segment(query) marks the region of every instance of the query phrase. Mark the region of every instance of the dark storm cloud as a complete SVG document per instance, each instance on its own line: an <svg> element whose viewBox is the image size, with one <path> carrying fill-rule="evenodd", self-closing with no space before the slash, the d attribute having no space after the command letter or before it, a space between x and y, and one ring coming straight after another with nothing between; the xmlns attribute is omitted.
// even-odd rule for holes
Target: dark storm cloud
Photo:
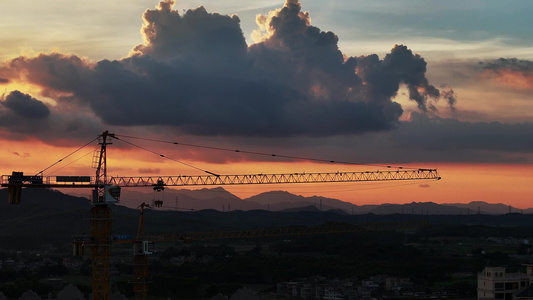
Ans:
<svg viewBox="0 0 533 300"><path fill-rule="evenodd" d="M225 16L214 13L208 13L203 6L193 10L189 10L181 17L177 10L172 10L173 1L160 2L157 10L147 10L143 17L145 24L142 30L147 44L137 46L134 50L144 55L149 55L157 60L172 59L185 60L194 59L198 63L230 63L235 59L243 58L246 54L247 45L240 27L240 19L236 16Z"/></svg>
<svg viewBox="0 0 533 300"><path fill-rule="evenodd" d="M42 102L34 98L27 94L22 93L19 91L14 91L9 94L3 100L2 105L21 117L33 119L41 119L45 118L49 116L50 112L47 106Z"/></svg>
<svg viewBox="0 0 533 300"><path fill-rule="evenodd" d="M533 61L523 60L515 58L499 58L499 59L488 61L480 62L479 64L482 68L491 70L495 71L502 70L510 70L520 72L524 72L528 74L533 73Z"/></svg>
<svg viewBox="0 0 533 300"><path fill-rule="evenodd" d="M41 101L19 91L13 91L6 96L2 96L2 101L0 101L0 127L5 129L0 135L4 138L12 140L24 140L31 136L36 137L44 141L52 142L57 145L69 144L70 145L79 145L79 139L85 139L94 138L98 132L102 131L100 124L94 118L81 115L76 112L68 111L64 114L62 111L52 110Z"/></svg>
<svg viewBox="0 0 533 300"><path fill-rule="evenodd" d="M379 164L383 162L400 165L416 162L418 167L424 167L423 162L460 162L483 163L532 163L533 140L524 137L533 136L533 124L529 123L509 124L497 122L478 122L474 123L428 116L420 113L411 113L411 121L402 121L397 130L383 132L372 135L363 135L356 138L330 137L323 139L319 146L310 138L294 138L286 141L287 147L286 152L294 146L296 155L310 157L322 157L338 161L353 161Z"/></svg>
<svg viewBox="0 0 533 300"><path fill-rule="evenodd" d="M262 41L248 47L243 36L238 17L209 13L202 7L188 11L181 15L171 8L175 2L168 0L160 3L157 9L145 11L143 32L145 43L134 48L132 56L119 60L104 60L94 63L87 62L74 55L50 54L31 58L20 57L11 61L11 68L56 98L61 107L76 105L88 108L107 125L137 126L148 125L168 125L190 134L248 136L321 136L361 133L395 128L403 111L400 105L392 100L402 83L408 87L410 97L423 112L434 109L427 100L442 97L441 92L429 83L425 75L426 63L420 55L414 54L406 46L397 45L382 60L376 55L346 58L338 48L338 38L333 32L325 32L311 25L309 15L301 11L300 2L288 0L283 8L260 19L267 30Z"/></svg>
<svg viewBox="0 0 533 300"><path fill-rule="evenodd" d="M422 136L425 136L425 148L429 150L452 151L458 149L485 150L515 152L531 152L533 149L533 140L524 137L533 135L533 124L528 123L508 124L497 122L480 122L474 123L464 122L454 119L432 119L420 114L412 113L413 122L405 126L416 127L409 131L416 132L418 136L414 135L410 142L421 145L423 139ZM415 142L418 137L419 142Z"/></svg>
<svg viewBox="0 0 533 300"><path fill-rule="evenodd" d="M41 54L35 57L20 57L10 60L9 67L25 77L27 81L40 85L45 91L48 89L59 91L65 91L69 92L74 91L81 95L88 95L87 91L97 87L91 82L85 82L90 79L91 70L90 66L85 63L78 57L74 55L66 55L55 53L49 55Z"/></svg>
<svg viewBox="0 0 533 300"><path fill-rule="evenodd" d="M454 91L453 89L449 88L448 89L441 91L441 95L447 102L452 112L456 112L455 104L457 103L457 95Z"/></svg>
<svg viewBox="0 0 533 300"><path fill-rule="evenodd" d="M485 77L494 79L500 86L506 86L511 88L514 90L521 90L529 94L533 88L533 61L523 60L513 58L509 59L500 58L496 60L485 62L480 62L479 65L483 68Z"/></svg>
<svg viewBox="0 0 533 300"><path fill-rule="evenodd" d="M3 128L2 137L7 137L13 140L26 139L19 134L37 135L44 139L46 134L42 135L49 128L50 116L50 110L44 103L30 96L19 91L15 91L3 96L0 102L0 128ZM49 133L57 136L57 132L52 132Z"/></svg>
<svg viewBox="0 0 533 300"><path fill-rule="evenodd" d="M370 87L371 97L377 97L389 99L397 94L401 82L406 85L409 92L409 98L417 103L419 109L424 112L428 111L427 99L437 99L441 96L439 90L429 83L425 75L427 62L419 55L414 53L404 45L395 45L391 52L385 56L383 60L379 60L377 55L362 57L357 58L357 69L358 73Z"/></svg>
<svg viewBox="0 0 533 300"><path fill-rule="evenodd" d="M533 152L533 140L524 137L533 136L533 124L527 123L508 124L497 122L479 122L473 123L452 119L430 118L424 114L412 113L410 122L402 122L401 129L389 137L393 144L389 145L395 149L398 155L413 161L468 161L475 162L532 163L526 154Z"/></svg>

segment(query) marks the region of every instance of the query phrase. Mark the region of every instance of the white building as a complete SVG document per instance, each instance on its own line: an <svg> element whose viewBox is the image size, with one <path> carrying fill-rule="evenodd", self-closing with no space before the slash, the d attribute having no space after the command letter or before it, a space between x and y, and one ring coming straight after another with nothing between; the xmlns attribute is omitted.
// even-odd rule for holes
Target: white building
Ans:
<svg viewBox="0 0 533 300"><path fill-rule="evenodd" d="M477 300L495 299L512 300L514 295L520 291L528 287L533 280L533 265L526 265L527 269L527 273L506 273L506 267L486 267L482 272L478 273L478 281Z"/></svg>

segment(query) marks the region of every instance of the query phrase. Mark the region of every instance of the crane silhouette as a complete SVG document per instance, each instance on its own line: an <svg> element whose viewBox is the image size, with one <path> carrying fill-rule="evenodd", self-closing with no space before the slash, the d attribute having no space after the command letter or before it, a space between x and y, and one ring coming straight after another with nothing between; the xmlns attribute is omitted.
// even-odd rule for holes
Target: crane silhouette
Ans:
<svg viewBox="0 0 533 300"><path fill-rule="evenodd" d="M225 175L204 171L207 175L190 176L186 175L147 177L109 177L107 173L107 146L111 144L111 140L121 140L118 136L105 130L98 137L100 148L95 160L96 168L96 176L43 176L43 171L35 175L26 175L22 172L14 172L10 175L1 175L0 186L8 188L9 204L20 204L22 188L92 188L92 207L90 213L90 238L82 243L91 248L92 270L92 280L93 300L110 300L110 263L112 239L111 229L112 221L110 203L115 203L119 201L121 188L136 187L151 187L155 189L163 189L167 186L209 186L312 183L387 181L426 180L437 180L441 178L436 169L404 169L355 172L306 173L266 174L261 173L257 174ZM146 255L149 251L150 243L159 239L151 236L149 240L141 240L142 231L138 231L138 238L134 243L139 251L145 252L135 264L139 266L135 278L139 278L134 286L136 290L136 299L145 299L147 290L146 275ZM141 205L141 223L144 206Z"/></svg>

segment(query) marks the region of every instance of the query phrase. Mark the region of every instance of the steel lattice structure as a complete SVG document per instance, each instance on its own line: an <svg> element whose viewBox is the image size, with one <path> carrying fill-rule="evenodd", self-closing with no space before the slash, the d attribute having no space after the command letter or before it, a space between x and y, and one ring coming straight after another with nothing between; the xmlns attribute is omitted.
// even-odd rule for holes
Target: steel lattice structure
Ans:
<svg viewBox="0 0 533 300"><path fill-rule="evenodd" d="M108 179L108 185L123 187L171 186L196 186L225 185L266 184L312 183L358 182L377 181L420 180L439 180L440 176L436 169L411 169L407 170L370 171L358 172L312 173L259 174L235 175L206 175L190 176L186 175L172 176L144 177L112 177ZM13 183L12 175L3 175L0 180L1 186L12 186L19 185L25 187L72 188L92 188L97 186L96 181L94 177L87 177L87 182L75 181L76 176L72 176L73 181L65 181L65 176L46 176L42 177L30 176L25 176L19 183Z"/></svg>
<svg viewBox="0 0 533 300"><path fill-rule="evenodd" d="M353 172L317 173L297 173L275 174L228 175L172 176L148 177L113 177L109 180L109 184L121 187L140 187L161 185L168 186L193 186L224 185L261 184L314 183L354 182L373 181L412 180L420 180L422 179L435 180L441 179L436 169L415 169L413 170L377 171Z"/></svg>

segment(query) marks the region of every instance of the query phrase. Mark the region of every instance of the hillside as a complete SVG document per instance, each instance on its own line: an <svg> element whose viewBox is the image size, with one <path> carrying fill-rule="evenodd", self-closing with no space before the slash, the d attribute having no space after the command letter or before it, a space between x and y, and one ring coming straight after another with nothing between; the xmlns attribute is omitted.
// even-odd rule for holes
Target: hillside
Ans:
<svg viewBox="0 0 533 300"><path fill-rule="evenodd" d="M426 220L435 225L442 224L449 225L524 226L533 226L533 219L528 215L517 213L497 214L465 214L464 208L460 208L432 203L413 203L402 205L382 205L373 209L378 213L350 214L338 209L320 210L315 204L304 206L297 206L280 211L270 211L263 209L222 211L213 209L186 211L178 211L167 209L148 209L145 213L146 234L248 229L284 226L309 225L317 225L329 222L364 223L395 222L414 220ZM30 249L52 243L57 243L70 248L70 242L73 235L89 232L89 211L92 206L86 198L76 197L52 190L44 189L23 189L21 205L8 205L7 189L0 190L0 209L0 238L4 247L19 249ZM140 211L120 205L111 205L113 213L113 233L135 235ZM190 201L206 201L212 203L228 199L216 196L209 198L207 194L219 195L225 191L211 193L208 189L190 193ZM306 197L285 195L289 199L301 200L293 203L303 205L306 201ZM205 197L199 200L191 196ZM442 207L444 213L437 214ZM246 202L246 200L234 199L236 201ZM481 207L482 203L473 204Z"/></svg>
<svg viewBox="0 0 533 300"><path fill-rule="evenodd" d="M251 201L245 201L227 191L219 186L219 188L194 190L182 189L179 190L167 188L162 192L146 191L148 190L143 188L133 189L122 189L121 194L121 205L136 209L143 201L148 204L152 204L152 200L162 200L165 209L184 210L191 210L212 209L224 211L238 209L242 210L259 209L263 208L263 206Z"/></svg>
<svg viewBox="0 0 533 300"><path fill-rule="evenodd" d="M182 210L190 210L213 209L222 211L241 210L256 210L260 209L274 211L296 210L300 208L307 208L313 206L322 211L335 210L341 210L349 214L397 214L450 215L473 214L503 214L516 212L527 213L533 212L529 210L522 210L503 204L494 204L478 201L467 203L455 203L439 204L431 202L416 202L401 204L359 205L337 199L317 196L306 197L279 190L266 192L242 199L232 194L221 187L211 189L205 188L197 190L177 189L168 188L163 192L159 193L142 189L123 189L120 204L134 209L143 202L150 204L154 199L163 200L165 209Z"/></svg>
<svg viewBox="0 0 533 300"><path fill-rule="evenodd" d="M4 245L24 248L23 244L28 247L45 242L64 241L73 235L88 231L88 218L91 205L87 199L64 194L58 191L46 189L23 189L22 194L21 204L17 205L9 205L7 189L0 189L0 236Z"/></svg>
<svg viewBox="0 0 533 300"><path fill-rule="evenodd" d="M285 191L271 191L269 192L265 192L245 199L243 200L262 204L263 208L276 211L277 210L282 210L293 209L299 207L316 206L319 210L323 210L325 211L335 209L340 209L348 213L355 213L357 214L369 212L378 205L366 205L360 206L347 202L336 199L318 196L306 197L299 195L295 195Z"/></svg>

